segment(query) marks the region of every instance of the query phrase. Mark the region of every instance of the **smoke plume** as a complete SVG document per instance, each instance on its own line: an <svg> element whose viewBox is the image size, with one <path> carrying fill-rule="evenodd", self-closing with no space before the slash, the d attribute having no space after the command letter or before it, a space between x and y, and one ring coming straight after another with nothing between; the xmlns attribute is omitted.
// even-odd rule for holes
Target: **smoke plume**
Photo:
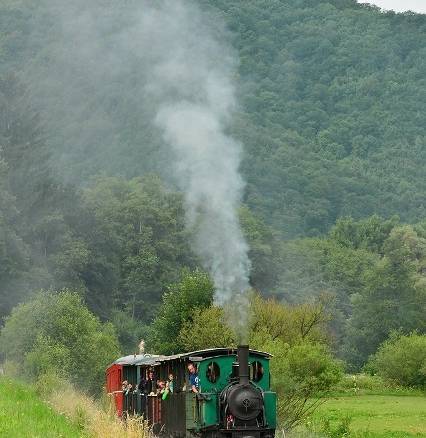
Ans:
<svg viewBox="0 0 426 438"><path fill-rule="evenodd" d="M239 173L241 146L226 132L236 105L232 77L236 68L234 53L210 29L208 18L194 5L184 1L166 0L145 11L142 24L145 34L144 53L151 53L148 62L151 67L148 77L147 87L149 92L158 103L155 122L162 131L166 142L170 145L180 187L185 194L188 224L194 231L196 251L213 277L216 289L216 303L225 307L234 306L233 320L244 326L247 311L245 295L249 287L249 269L248 248L241 231L237 212L244 184Z"/></svg>

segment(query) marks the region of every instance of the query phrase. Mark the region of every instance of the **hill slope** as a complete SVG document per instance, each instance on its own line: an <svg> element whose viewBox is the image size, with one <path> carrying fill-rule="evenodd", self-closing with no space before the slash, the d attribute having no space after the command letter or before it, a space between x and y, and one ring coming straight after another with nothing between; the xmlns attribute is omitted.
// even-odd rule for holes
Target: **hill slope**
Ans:
<svg viewBox="0 0 426 438"><path fill-rule="evenodd" d="M227 38L237 50L240 61L238 83L241 108L233 127L234 135L244 143L245 155L242 170L247 181L245 202L285 236L323 233L341 215L363 217L376 213L386 216L398 213L404 221L416 221L425 216L426 165L426 128L424 121L426 106L426 15L382 13L376 8L356 4L356 0L201 0L203 6L223 18L230 32ZM143 67L138 60L137 47L129 43L114 49L126 28L135 25L139 3L130 0L125 6L99 0L90 3L73 2L73 6L56 9L47 1L37 5L22 0L2 2L0 23L2 71L17 73L23 77L38 109L42 113L54 164L62 176L79 183L98 172L133 176L153 171L169 175L168 155L157 131L151 126L152 106L143 94Z"/></svg>

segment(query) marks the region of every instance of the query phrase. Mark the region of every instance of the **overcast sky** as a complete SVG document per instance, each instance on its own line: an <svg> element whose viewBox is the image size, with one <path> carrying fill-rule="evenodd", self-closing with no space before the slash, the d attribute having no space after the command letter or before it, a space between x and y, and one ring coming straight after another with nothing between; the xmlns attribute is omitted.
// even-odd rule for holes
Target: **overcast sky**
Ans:
<svg viewBox="0 0 426 438"><path fill-rule="evenodd" d="M365 0L357 0L361 3L367 3L374 4L384 9L394 10L398 12L402 12L410 10L416 12L422 13L426 13L426 0Z"/></svg>

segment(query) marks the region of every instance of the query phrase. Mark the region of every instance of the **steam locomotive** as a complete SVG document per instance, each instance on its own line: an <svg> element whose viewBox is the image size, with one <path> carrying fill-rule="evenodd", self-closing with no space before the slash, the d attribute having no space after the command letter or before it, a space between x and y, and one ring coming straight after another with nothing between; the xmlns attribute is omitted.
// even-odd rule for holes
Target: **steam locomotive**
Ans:
<svg viewBox="0 0 426 438"><path fill-rule="evenodd" d="M140 415L149 421L156 435L179 437L240 438L274 438L276 423L276 393L270 390L269 354L260 351L250 350L248 346L239 346L238 349L228 348L218 348L170 356L134 355L121 358L114 362L106 371L107 391L114 400L117 415L124 418L128 415ZM154 371L156 380L166 380L171 372L174 377L174 391L164 400L158 396L144 394L138 390L122 392L122 382L127 381L134 389L140 380L146 379L150 371ZM195 394L191 390L187 368L188 363L196 364L199 378L199 393Z"/></svg>

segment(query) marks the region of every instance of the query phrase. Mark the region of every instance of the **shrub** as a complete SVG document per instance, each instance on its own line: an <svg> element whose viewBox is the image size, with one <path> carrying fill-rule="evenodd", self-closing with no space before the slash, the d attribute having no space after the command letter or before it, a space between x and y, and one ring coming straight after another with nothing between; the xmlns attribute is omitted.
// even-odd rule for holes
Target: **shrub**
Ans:
<svg viewBox="0 0 426 438"><path fill-rule="evenodd" d="M344 417L338 421L336 425L333 426L330 421L330 419L326 418L322 419L320 431L325 437L332 438L343 438L350 437L351 431L350 432L351 417Z"/></svg>
<svg viewBox="0 0 426 438"><path fill-rule="evenodd" d="M319 405L332 387L338 383L342 375L342 366L340 362L334 359L326 346L318 343L304 343L291 346L279 340L264 343L263 349L273 354L271 362L272 386L277 392L279 397L278 412L281 422L281 426L286 430L290 430L304 421Z"/></svg>
<svg viewBox="0 0 426 438"><path fill-rule="evenodd" d="M11 360L19 364L20 371L26 376L35 379L42 375L53 373L66 378L81 388L91 392L98 392L103 382L105 367L119 355L118 341L113 326L109 323L103 324L89 311L78 294L70 291L65 290L58 293L51 292L41 292L28 302L17 306L6 320L5 324L0 334L0 348L7 360Z"/></svg>
<svg viewBox="0 0 426 438"><path fill-rule="evenodd" d="M426 335L421 335L413 332L412 334L399 336L394 334L380 346L376 354L372 356L366 368L378 374L383 377L404 386L426 388Z"/></svg>

